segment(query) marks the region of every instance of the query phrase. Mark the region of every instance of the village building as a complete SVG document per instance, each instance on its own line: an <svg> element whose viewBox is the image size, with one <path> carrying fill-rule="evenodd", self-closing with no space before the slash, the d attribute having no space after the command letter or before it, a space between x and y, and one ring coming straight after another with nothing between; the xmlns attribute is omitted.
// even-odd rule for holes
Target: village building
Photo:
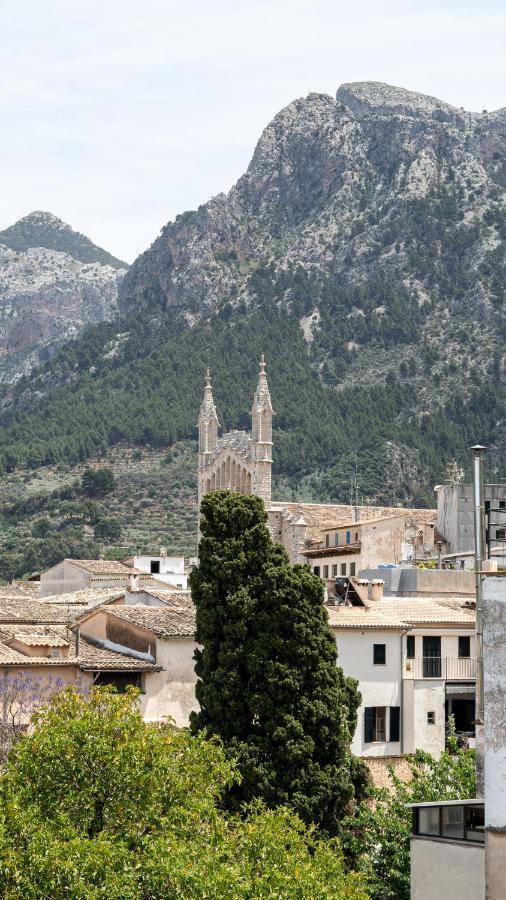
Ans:
<svg viewBox="0 0 506 900"><path fill-rule="evenodd" d="M180 589L187 589L188 585L188 574L185 563L185 557L175 557L167 556L164 551L161 556L135 555L121 561L125 565L134 568L136 571L153 576L158 582L176 587Z"/></svg>
<svg viewBox="0 0 506 900"><path fill-rule="evenodd" d="M72 593L83 590L99 588L118 588L137 587L145 584L163 589L168 587L167 581L160 580L157 575L148 573L137 567L113 560L64 559L44 572L40 575L40 598L66 593Z"/></svg>
<svg viewBox="0 0 506 900"><path fill-rule="evenodd" d="M156 669L147 669L139 677L138 685L141 689L140 707L144 718L149 721L157 721L170 717L178 728L188 726L191 711L198 708L195 693L196 676L194 671L195 631L195 609L187 595L177 595L169 602L159 606L131 605L103 606L90 611L80 618L76 624L82 637L98 649L111 650L127 655L132 652L152 662Z"/></svg>
<svg viewBox="0 0 506 900"><path fill-rule="evenodd" d="M370 583L363 579L349 579L338 605L328 607L329 622L336 637L340 663L345 673L358 679L362 699L352 749L358 755L366 757L397 757L420 748L437 756L444 750L449 717L453 716L457 733L472 743L474 732L476 661L474 603L462 598L387 598L382 596L382 582Z"/></svg>
<svg viewBox="0 0 506 900"><path fill-rule="evenodd" d="M416 561L430 559L434 549L434 513L431 509L406 512L400 511L392 514L373 517L363 521L352 521L348 519L326 526L322 531L322 540L302 553L314 572L322 578L330 590L338 577L355 576L362 570L384 565L412 564Z"/></svg>

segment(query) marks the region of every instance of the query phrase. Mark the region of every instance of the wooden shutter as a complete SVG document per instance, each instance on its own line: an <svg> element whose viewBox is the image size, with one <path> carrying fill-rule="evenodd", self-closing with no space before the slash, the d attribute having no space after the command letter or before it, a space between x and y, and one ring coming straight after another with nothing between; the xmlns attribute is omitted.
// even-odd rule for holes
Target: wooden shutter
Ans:
<svg viewBox="0 0 506 900"><path fill-rule="evenodd" d="M373 707L366 707L364 711L364 743L372 743L374 740L375 709L374 707Z"/></svg>
<svg viewBox="0 0 506 900"><path fill-rule="evenodd" d="M392 742L396 742L399 741L400 733L400 707L396 706L394 707L390 707L389 736L389 740Z"/></svg>

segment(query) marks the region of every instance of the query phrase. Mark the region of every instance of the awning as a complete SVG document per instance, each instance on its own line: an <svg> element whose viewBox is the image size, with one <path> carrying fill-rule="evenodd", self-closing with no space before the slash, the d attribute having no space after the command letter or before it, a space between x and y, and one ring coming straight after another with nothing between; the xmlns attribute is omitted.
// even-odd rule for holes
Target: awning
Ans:
<svg viewBox="0 0 506 900"><path fill-rule="evenodd" d="M475 684L471 682L472 683L468 683L452 684L446 683L446 695L459 695L466 696L470 694L473 696L475 695Z"/></svg>

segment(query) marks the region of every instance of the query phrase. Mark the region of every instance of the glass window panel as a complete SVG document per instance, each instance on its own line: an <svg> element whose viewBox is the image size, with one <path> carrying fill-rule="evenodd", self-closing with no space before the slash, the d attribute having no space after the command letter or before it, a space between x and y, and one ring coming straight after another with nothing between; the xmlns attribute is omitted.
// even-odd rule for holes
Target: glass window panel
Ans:
<svg viewBox="0 0 506 900"><path fill-rule="evenodd" d="M485 840L484 823L484 810L483 806L478 806L476 807L466 807L466 839L469 840L482 842Z"/></svg>
<svg viewBox="0 0 506 900"><path fill-rule="evenodd" d="M426 835L434 835L439 836L439 807L423 807L418 810L419 833Z"/></svg>
<svg viewBox="0 0 506 900"><path fill-rule="evenodd" d="M460 839L463 839L464 833L464 808L457 806L442 807L442 833L444 837Z"/></svg>
<svg viewBox="0 0 506 900"><path fill-rule="evenodd" d="M376 707L376 730L375 741L382 742L386 741L386 707Z"/></svg>

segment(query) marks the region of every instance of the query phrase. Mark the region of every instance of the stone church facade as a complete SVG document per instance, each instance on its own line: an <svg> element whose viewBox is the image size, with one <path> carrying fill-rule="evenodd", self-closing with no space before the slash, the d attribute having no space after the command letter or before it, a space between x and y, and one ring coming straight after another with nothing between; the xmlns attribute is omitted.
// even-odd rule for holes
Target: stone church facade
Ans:
<svg viewBox="0 0 506 900"><path fill-rule="evenodd" d="M303 561L302 553L306 546L307 523L301 514L286 509L283 505L272 502L271 482L272 476L272 420L274 414L267 380L265 359L262 354L257 387L254 395L251 413L251 433L234 430L219 436L219 421L213 397L209 369L207 373L205 389L198 420L199 440L198 469L198 504L199 508L203 496L210 491L225 489L258 496L263 500L268 514L268 523L273 539L284 545L292 562Z"/></svg>

